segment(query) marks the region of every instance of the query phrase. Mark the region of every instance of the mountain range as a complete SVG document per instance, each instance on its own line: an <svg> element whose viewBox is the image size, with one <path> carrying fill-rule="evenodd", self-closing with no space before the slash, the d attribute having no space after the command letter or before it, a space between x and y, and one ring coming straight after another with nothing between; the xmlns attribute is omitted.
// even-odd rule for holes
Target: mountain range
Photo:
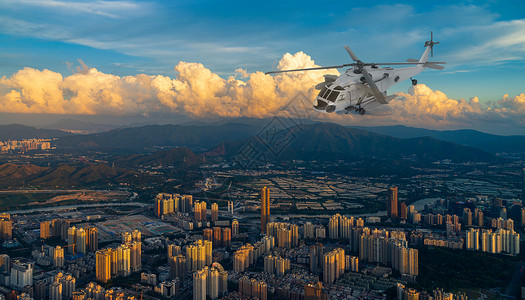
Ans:
<svg viewBox="0 0 525 300"><path fill-rule="evenodd" d="M403 139L422 137L431 137L437 139L474 147L492 153L520 153L525 152L525 136L519 135L502 136L485 133L478 131L469 129L451 130L446 130L442 131L419 128L407 127L400 124L395 126L362 127L356 126L352 126L351 128L366 130L377 133Z"/></svg>
<svg viewBox="0 0 525 300"><path fill-rule="evenodd" d="M269 159L281 158L286 159L319 160L317 161L358 159L367 158L384 159L415 158L426 161L433 161L445 159L450 159L454 161L485 161L493 159L493 155L486 152L469 146L465 146L446 141L437 140L431 137L423 137L404 139L383 135L359 129L347 128L339 125L327 123L319 123L310 125L298 126L280 131L270 138L252 137L244 140L224 143L215 148L211 152L232 158L242 159L247 144L262 152L255 155Z"/></svg>
<svg viewBox="0 0 525 300"><path fill-rule="evenodd" d="M142 151L145 149L151 149L155 147L187 147L199 150L205 150L220 143L250 137L256 133L259 127L240 123L230 123L219 125L186 126L178 125L150 125L139 127L117 129L106 132L86 135L77 135L65 137L58 140L54 143L61 148L76 148L93 149L98 148L118 150L123 150Z"/></svg>
<svg viewBox="0 0 525 300"><path fill-rule="evenodd" d="M121 156L119 163L123 165L157 164L166 164L181 155L192 162L201 159L190 156L194 153L205 153L211 156L223 155L229 157L242 150L241 146L251 142L270 143L263 140L271 129L274 135L285 139L286 151L269 149L269 155L277 156L287 159L318 159L381 158L389 159L409 156L419 159L427 160L452 159L457 161L490 159L493 154L504 152L525 152L525 136L500 136L472 130L454 130L442 131L400 126L364 127L346 127L331 123L323 123L301 120L292 121L285 119L273 118L271 119L242 119L231 122L201 123L197 121L179 125L151 125L117 129L88 135L75 135L55 130L39 129L18 125L10 125L0 126L0 137L18 138L25 137L58 137L52 144L59 149L121 151L138 154L132 157ZM164 148L170 148L187 147L186 152L161 152L151 158L147 156Z"/></svg>

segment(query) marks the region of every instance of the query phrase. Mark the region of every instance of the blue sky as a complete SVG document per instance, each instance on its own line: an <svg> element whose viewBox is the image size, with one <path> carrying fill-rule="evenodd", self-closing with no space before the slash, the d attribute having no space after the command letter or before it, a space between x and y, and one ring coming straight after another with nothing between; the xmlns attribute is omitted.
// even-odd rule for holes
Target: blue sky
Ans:
<svg viewBox="0 0 525 300"><path fill-rule="evenodd" d="M318 65L330 65L346 63L350 59L342 46L349 44L362 61L404 61L408 58L419 58L424 49L423 45L433 30L435 40L442 42L435 47L434 60L448 61L447 69L441 71L427 70L417 77L420 82L455 99L477 97L484 103L501 99L504 94L515 96L525 92L525 2L521 0L495 1L401 1L395 3L388 1L334 1L330 2L308 1L234 1L110 1L4 0L0 3L0 76L8 77L25 67L51 70L67 76L73 74L66 61L78 65L77 58L101 72L120 76L141 74L175 76L174 66L181 62L197 62L224 78L234 74L236 69L242 68L250 72L273 70L284 53L306 52ZM406 92L410 84L406 82L394 87L391 92Z"/></svg>
<svg viewBox="0 0 525 300"><path fill-rule="evenodd" d="M74 62L80 58L88 64L104 72L120 75L131 75L139 73L173 75L173 68L179 61L200 62L216 73L223 75L233 74L234 70L241 67L249 71L272 70L283 53L302 51L310 55L320 65L340 64L349 60L342 46L348 44L364 61L403 61L407 58L419 56L431 30L435 31L435 39L442 43L435 48L436 59L450 62L445 72L428 72L421 75L421 80L455 98L478 96L483 100L494 100L506 93L513 94L523 92L525 77L523 58L525 54L525 1L438 1L391 2L387 1L337 1L326 3L315 1L229 1L225 2L201 1L99 1L5 0L0 3L0 74L8 76L23 67L46 68L69 75L65 61ZM505 44L504 36L520 35L522 40Z"/></svg>

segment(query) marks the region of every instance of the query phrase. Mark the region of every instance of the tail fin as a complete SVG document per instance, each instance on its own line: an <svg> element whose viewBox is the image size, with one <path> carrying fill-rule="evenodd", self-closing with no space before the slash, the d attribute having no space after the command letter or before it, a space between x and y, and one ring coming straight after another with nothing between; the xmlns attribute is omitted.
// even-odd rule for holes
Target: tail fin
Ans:
<svg viewBox="0 0 525 300"><path fill-rule="evenodd" d="M420 63L424 63L428 62L430 54L430 50L431 48L430 46L426 46L426 48L424 52L418 62Z"/></svg>

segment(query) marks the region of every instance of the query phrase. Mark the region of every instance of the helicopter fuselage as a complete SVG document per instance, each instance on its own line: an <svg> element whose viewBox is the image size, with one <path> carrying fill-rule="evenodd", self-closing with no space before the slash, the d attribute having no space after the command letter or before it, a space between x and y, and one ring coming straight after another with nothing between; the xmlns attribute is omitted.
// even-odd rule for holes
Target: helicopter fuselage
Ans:
<svg viewBox="0 0 525 300"><path fill-rule="evenodd" d="M375 99L362 73L351 67L334 80L332 76L326 76L325 84L317 96L314 102L314 109L319 112L328 113L347 113L354 110L364 112L364 108L373 108L380 105ZM396 69L385 67L365 67L381 93L386 96L386 93L389 88L422 72L426 68L422 65L416 65L418 66ZM387 101L392 100L395 96L386 97Z"/></svg>

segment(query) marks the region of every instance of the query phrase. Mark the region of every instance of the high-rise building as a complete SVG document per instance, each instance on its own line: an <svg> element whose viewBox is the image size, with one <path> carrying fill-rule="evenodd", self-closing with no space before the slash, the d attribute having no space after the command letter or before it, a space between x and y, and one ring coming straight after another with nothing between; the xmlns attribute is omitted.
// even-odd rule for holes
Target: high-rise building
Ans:
<svg viewBox="0 0 525 300"><path fill-rule="evenodd" d="M121 276L129 276L131 273L131 251L127 244L121 244L117 249L117 264L118 274Z"/></svg>
<svg viewBox="0 0 525 300"><path fill-rule="evenodd" d="M181 250L181 246L180 246L176 244L169 244L167 247L167 252L168 258L169 258L182 254Z"/></svg>
<svg viewBox="0 0 525 300"><path fill-rule="evenodd" d="M263 281L256 280L255 278L250 279L248 276L244 276L239 279L239 292L240 294L249 298L253 298L263 300L267 300L267 292L268 288L267 284Z"/></svg>
<svg viewBox="0 0 525 300"><path fill-rule="evenodd" d="M108 249L103 249L96 252L96 279L101 282L107 283L111 278L111 251Z"/></svg>
<svg viewBox="0 0 525 300"><path fill-rule="evenodd" d="M98 249L98 230L92 227L88 227L87 230L83 228L77 228L74 226L68 228L68 253L81 253L85 254L90 249L96 246Z"/></svg>
<svg viewBox="0 0 525 300"><path fill-rule="evenodd" d="M142 243L139 241L134 241L132 242L127 244L130 250L130 262L131 272L135 272L139 271L142 267L141 259L142 259L141 253L141 249Z"/></svg>
<svg viewBox="0 0 525 300"><path fill-rule="evenodd" d="M68 239L67 237L68 245L68 253L72 254L77 252L78 249L75 249L77 245L76 244L76 227L74 226L69 228L68 229Z"/></svg>
<svg viewBox="0 0 525 300"><path fill-rule="evenodd" d="M60 246L58 246L54 249L53 254L54 262L54 266L58 268L62 268L64 266L65 260L64 253L64 249Z"/></svg>
<svg viewBox="0 0 525 300"><path fill-rule="evenodd" d="M191 211L193 207L193 199L192 195L183 195L180 200L181 210L181 212L187 213L191 213Z"/></svg>
<svg viewBox="0 0 525 300"><path fill-rule="evenodd" d="M193 274L193 300L206 300L207 274L207 270L202 269L202 270L195 271Z"/></svg>
<svg viewBox="0 0 525 300"><path fill-rule="evenodd" d="M474 215L476 225L480 227L483 227L484 223L483 216L484 218L483 212L480 208L476 208L474 211Z"/></svg>
<svg viewBox="0 0 525 300"><path fill-rule="evenodd" d="M480 249L479 240L479 229L470 228L467 232L466 230L466 241L465 248L467 249L474 250L478 250Z"/></svg>
<svg viewBox="0 0 525 300"><path fill-rule="evenodd" d="M88 252L94 252L98 250L98 228L96 227L87 227L85 228L86 234L86 247Z"/></svg>
<svg viewBox="0 0 525 300"><path fill-rule="evenodd" d="M186 269L187 271L186 264L187 266L186 257L180 254L175 256L170 257L169 261L170 271L170 278L172 279L179 278L179 280L184 281L185 279Z"/></svg>
<svg viewBox="0 0 525 300"><path fill-rule="evenodd" d="M43 300L47 299L46 294L46 289L47 285L45 280L39 280L34 283L34 300Z"/></svg>
<svg viewBox="0 0 525 300"><path fill-rule="evenodd" d="M214 222L218 221L218 205L217 203L213 203L211 207L211 221Z"/></svg>
<svg viewBox="0 0 525 300"><path fill-rule="evenodd" d="M133 230L132 234L131 232L132 237L132 241L136 242L140 242L142 241L141 238L141 232L138 230Z"/></svg>
<svg viewBox="0 0 525 300"><path fill-rule="evenodd" d="M197 221L206 221L206 212L207 214L206 202L203 201L201 202L196 201L194 207L194 219Z"/></svg>
<svg viewBox="0 0 525 300"><path fill-rule="evenodd" d="M62 299L62 297L66 299L71 299L75 290L75 286L76 280L71 274L64 274L60 271L54 278L54 283L56 283L60 284L60 290L57 289L55 292L59 292L61 294L55 294L57 298L54 299ZM50 287L50 291L51 293L51 289Z"/></svg>
<svg viewBox="0 0 525 300"><path fill-rule="evenodd" d="M85 254L86 252L86 233L84 229L82 228L78 228L76 231L76 238L75 236L76 244L76 249L77 253L81 253Z"/></svg>
<svg viewBox="0 0 525 300"><path fill-rule="evenodd" d="M417 249L409 248L408 253L408 259L409 261L408 266L409 264L408 270L408 274L412 276L418 276L418 251Z"/></svg>
<svg viewBox="0 0 525 300"><path fill-rule="evenodd" d="M270 218L270 192L269 188L265 186L261 190L261 233L266 233L266 228Z"/></svg>
<svg viewBox="0 0 525 300"><path fill-rule="evenodd" d="M10 257L6 254L0 254L0 273L9 272L10 270Z"/></svg>
<svg viewBox="0 0 525 300"><path fill-rule="evenodd" d="M33 265L30 263L25 263L18 261L14 261L11 268L10 281L11 286L15 288L20 289L28 285L33 286Z"/></svg>
<svg viewBox="0 0 525 300"><path fill-rule="evenodd" d="M178 194L159 193L156 197L154 201L155 205L155 215L160 218L164 215L167 215L179 211L180 198Z"/></svg>
<svg viewBox="0 0 525 300"><path fill-rule="evenodd" d="M213 246L216 247L221 247L222 245L222 231L221 227L214 227L213 230Z"/></svg>
<svg viewBox="0 0 525 300"><path fill-rule="evenodd" d="M203 234L204 240L206 240L213 241L214 236L214 232L213 228L204 228L203 230Z"/></svg>
<svg viewBox="0 0 525 300"><path fill-rule="evenodd" d="M51 222L49 221L44 221L40 223L40 238L42 239L46 239L50 237L51 235Z"/></svg>
<svg viewBox="0 0 525 300"><path fill-rule="evenodd" d="M232 236L234 237L238 237L239 235L239 223L237 219L234 219L232 222Z"/></svg>
<svg viewBox="0 0 525 300"><path fill-rule="evenodd" d="M67 299L71 299L76 288L76 279L71 274L67 274L63 283L63 296Z"/></svg>
<svg viewBox="0 0 525 300"><path fill-rule="evenodd" d="M340 248L337 248L325 254L324 253L323 272L323 279L325 283L333 283L344 274L345 269L345 265L346 259L344 249Z"/></svg>
<svg viewBox="0 0 525 300"><path fill-rule="evenodd" d="M123 232L121 236L121 240L122 244L123 244L127 243L132 242L132 234L128 232Z"/></svg>
<svg viewBox="0 0 525 300"><path fill-rule="evenodd" d="M54 282L49 286L49 290L50 300L62 300L63 295L62 294L62 284L58 282Z"/></svg>
<svg viewBox="0 0 525 300"><path fill-rule="evenodd" d="M55 219L51 221L51 228L52 236L59 237L63 240L67 240L68 236L68 230L70 226L70 222L68 220L60 219Z"/></svg>
<svg viewBox="0 0 525 300"><path fill-rule="evenodd" d="M398 192L398 188L396 187L391 187L393 188L389 188L388 192L387 203L387 214L389 218L396 219L398 216L398 198L397 194Z"/></svg>
<svg viewBox="0 0 525 300"><path fill-rule="evenodd" d="M405 202L399 202L399 211L398 209L399 214L399 218L403 220L406 220L408 215L407 208Z"/></svg>
<svg viewBox="0 0 525 300"><path fill-rule="evenodd" d="M290 249L298 246L299 239L298 226L294 224L292 224L281 222L271 222L267 224L267 228L266 232L267 236L275 237L278 247Z"/></svg>
<svg viewBox="0 0 525 300"><path fill-rule="evenodd" d="M4 240L11 240L12 238L12 223L11 218L9 213L1 213L0 216L0 238Z"/></svg>
<svg viewBox="0 0 525 300"><path fill-rule="evenodd" d="M466 226L472 226L472 213L470 209L468 208L464 208L463 213L463 224Z"/></svg>
<svg viewBox="0 0 525 300"><path fill-rule="evenodd" d="M310 247L310 271L315 274L319 274L321 273L323 269L324 259L324 249L323 244L317 243L317 244Z"/></svg>
<svg viewBox="0 0 525 300"><path fill-rule="evenodd" d="M194 243L186 247L186 251L187 271L196 271L201 269L205 266L211 265L212 261L212 242L204 240L199 240Z"/></svg>
<svg viewBox="0 0 525 300"><path fill-rule="evenodd" d="M228 248L231 246L231 236L232 238L231 229L229 228L222 228L222 246Z"/></svg>

